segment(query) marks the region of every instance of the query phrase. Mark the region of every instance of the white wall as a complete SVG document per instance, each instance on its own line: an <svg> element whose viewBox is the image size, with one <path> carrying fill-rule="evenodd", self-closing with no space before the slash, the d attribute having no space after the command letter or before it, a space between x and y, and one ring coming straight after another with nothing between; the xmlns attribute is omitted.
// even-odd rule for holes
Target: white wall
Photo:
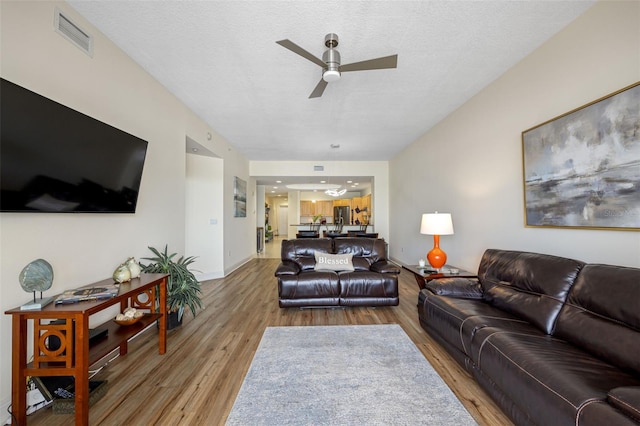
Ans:
<svg viewBox="0 0 640 426"><path fill-rule="evenodd" d="M288 225L286 230L280 230L280 235L287 235L287 239L292 239L296 238L297 227L292 225L299 223L300 211L300 191L290 191L287 196L288 200L288 207L287 211Z"/></svg>
<svg viewBox="0 0 640 426"><path fill-rule="evenodd" d="M186 192L185 255L197 257L194 267L198 280L203 280L222 277L224 273L224 246L223 238L224 220L223 197L223 159L191 154L186 154Z"/></svg>
<svg viewBox="0 0 640 426"><path fill-rule="evenodd" d="M384 161L341 162L306 161L250 161L250 168L251 176L302 176L317 177L340 176L358 176L373 177L372 201L373 223L376 231L381 238L388 239L390 226L389 213L390 202L389 197L389 163ZM294 201L290 193L288 201L290 223L297 223L299 216L298 210L300 193ZM312 168L316 165L324 165L324 172L315 172ZM295 238L295 228L293 233L281 230L279 234L288 233L290 238Z"/></svg>
<svg viewBox="0 0 640 426"><path fill-rule="evenodd" d="M256 185L256 228L260 227L264 228L262 239L262 247L264 247L265 240L266 236L267 226L265 222L266 214L266 210L265 203L266 205L265 186L263 185ZM255 181L254 177L251 179ZM256 249L257 252L257 246Z"/></svg>
<svg viewBox="0 0 640 426"><path fill-rule="evenodd" d="M225 208L225 225L224 230L225 252L225 275L234 270L251 259L255 253L256 213L256 189L255 180L251 180L249 174L249 162L239 153L235 149L229 148L225 158L224 181L224 203L230 203L230 208ZM233 202L234 179L236 176L247 182L247 194L246 217L234 217Z"/></svg>
<svg viewBox="0 0 640 426"><path fill-rule="evenodd" d="M449 263L475 271L483 251L489 247L540 252L570 257L590 262L640 266L640 233L627 231L525 228L524 222L521 132L640 80L640 3L634 1L598 3L567 27L487 87L390 161L390 211L391 223L390 256L406 263L416 263L433 245L433 237L419 234L421 213L436 211L452 213L456 235L441 237L441 247L448 253Z"/></svg>
<svg viewBox="0 0 640 426"><path fill-rule="evenodd" d="M223 267L229 270L252 256L256 218L248 217L242 220L233 217L232 205L233 175L249 180L248 161L238 153L220 136L65 3L61 2L2 2L0 6L0 49L2 53L0 71L2 77L141 138L149 142L136 214L20 214L4 213L0 215L0 307L3 312L27 301L29 297L19 286L18 276L22 268L34 259L43 258L52 264L55 276L53 286L47 293L52 296L62 291L110 277L116 266L130 256L138 258L150 255L147 246L163 247L168 244L170 250L183 253L185 249L185 228L186 164L185 139L187 134L224 160L222 205L224 210L220 223L224 225L225 254ZM53 30L55 6L67 13L69 17L95 37L94 56L89 57ZM0 353L0 411L5 414L10 398L11 352L3 349ZM11 317L0 315L0 336L4 348L8 348L11 340ZM249 209L255 212L255 199ZM210 228L204 224L204 233Z"/></svg>

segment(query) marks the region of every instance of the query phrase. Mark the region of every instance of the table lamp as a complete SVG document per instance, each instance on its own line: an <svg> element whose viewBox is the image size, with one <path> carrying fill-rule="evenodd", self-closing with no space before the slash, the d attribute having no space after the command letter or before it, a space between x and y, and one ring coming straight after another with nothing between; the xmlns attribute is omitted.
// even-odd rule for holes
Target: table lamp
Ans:
<svg viewBox="0 0 640 426"><path fill-rule="evenodd" d="M447 258L446 254L439 246L439 241L440 235L449 235L454 234L452 221L450 213L438 213L437 211L434 213L426 213L422 215L420 234L434 235L434 246L432 250L428 252L426 257L430 265L434 268L438 270L445 265Z"/></svg>

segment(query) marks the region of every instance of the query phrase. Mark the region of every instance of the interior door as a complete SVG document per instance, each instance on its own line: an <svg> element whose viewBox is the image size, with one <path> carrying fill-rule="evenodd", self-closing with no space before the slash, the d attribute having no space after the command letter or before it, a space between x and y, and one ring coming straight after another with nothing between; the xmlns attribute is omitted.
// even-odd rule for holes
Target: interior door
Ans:
<svg viewBox="0 0 640 426"><path fill-rule="evenodd" d="M281 235L288 236L288 205L278 205L278 224L277 235Z"/></svg>

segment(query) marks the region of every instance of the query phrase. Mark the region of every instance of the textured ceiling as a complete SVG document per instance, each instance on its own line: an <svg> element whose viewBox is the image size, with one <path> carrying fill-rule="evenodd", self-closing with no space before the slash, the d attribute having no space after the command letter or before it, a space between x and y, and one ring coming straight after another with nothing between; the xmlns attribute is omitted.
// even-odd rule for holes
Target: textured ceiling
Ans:
<svg viewBox="0 0 640 426"><path fill-rule="evenodd" d="M590 7L594 1L251 1L74 1L68 2L250 160L388 160ZM343 64L394 54L399 54L397 69L345 73L339 81L330 83L321 98L307 99L321 76L321 68L275 43L287 38L320 58L324 50L324 36L331 32L338 34ZM339 149L330 149L331 143L340 145Z"/></svg>

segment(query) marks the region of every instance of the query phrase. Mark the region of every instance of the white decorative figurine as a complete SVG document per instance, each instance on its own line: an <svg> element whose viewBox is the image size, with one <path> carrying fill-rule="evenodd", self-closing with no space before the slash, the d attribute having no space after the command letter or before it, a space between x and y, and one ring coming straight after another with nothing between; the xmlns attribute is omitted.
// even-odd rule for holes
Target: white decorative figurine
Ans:
<svg viewBox="0 0 640 426"><path fill-rule="evenodd" d="M141 272L141 268L137 261L136 261L134 257L131 257L127 259L126 264L130 272L130 278L132 279L137 278L139 277Z"/></svg>

